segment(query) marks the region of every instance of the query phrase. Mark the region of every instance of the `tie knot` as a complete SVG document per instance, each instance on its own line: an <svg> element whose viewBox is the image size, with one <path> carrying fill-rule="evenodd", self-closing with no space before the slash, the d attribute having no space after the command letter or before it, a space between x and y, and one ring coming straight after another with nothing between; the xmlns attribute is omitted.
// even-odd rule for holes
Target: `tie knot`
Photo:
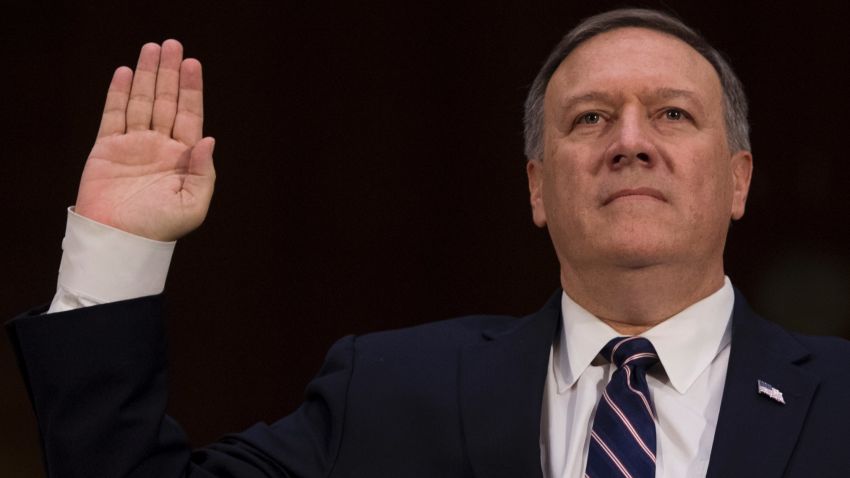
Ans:
<svg viewBox="0 0 850 478"><path fill-rule="evenodd" d="M659 361L658 356L651 342L647 338L634 336L635 337L617 337L608 342L602 349L601 354L619 368L625 365L647 369Z"/></svg>

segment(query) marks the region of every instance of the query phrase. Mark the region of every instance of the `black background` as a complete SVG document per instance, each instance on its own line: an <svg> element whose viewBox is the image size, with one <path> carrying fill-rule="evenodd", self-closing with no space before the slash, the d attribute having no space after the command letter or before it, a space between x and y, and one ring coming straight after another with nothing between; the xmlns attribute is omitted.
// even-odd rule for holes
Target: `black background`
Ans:
<svg viewBox="0 0 850 478"><path fill-rule="evenodd" d="M580 18L626 3L618 2L527 1L510 3L412 2L145 2L56 2L4 10L2 30L2 157L0 161L4 287L0 288L0 316L9 318L53 297L67 206L74 202L78 178L96 132L106 87L116 65L134 65L140 44L175 37L205 66L207 133L216 137L217 190L207 223L178 244L167 286L172 365L170 410L198 445L261 420L272 421L292 411L331 342L342 335L403 326L470 313L526 313L536 310L558 286L557 262L545 232L531 225L522 151L521 109L526 90L549 50ZM733 226L727 253L727 272L759 311L795 330L850 336L850 208L849 49L846 2L790 3L736 1L725 3L638 2L629 4L673 10L729 55L750 96L755 175L746 217ZM7 342L0 349L0 476L41 476L36 425Z"/></svg>

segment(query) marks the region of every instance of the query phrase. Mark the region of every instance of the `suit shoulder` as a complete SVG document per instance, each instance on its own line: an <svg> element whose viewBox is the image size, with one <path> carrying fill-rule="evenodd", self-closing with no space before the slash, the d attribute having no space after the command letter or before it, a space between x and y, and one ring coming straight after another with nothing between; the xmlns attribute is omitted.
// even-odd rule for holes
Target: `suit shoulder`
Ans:
<svg viewBox="0 0 850 478"><path fill-rule="evenodd" d="M363 347L387 347L396 348L413 347L455 348L480 341L484 332L489 330L503 328L523 319L517 317L505 315L470 315L398 329L369 333L357 337L358 348Z"/></svg>
<svg viewBox="0 0 850 478"><path fill-rule="evenodd" d="M801 343L810 351L811 355L809 360L834 369L850 372L850 341L842 338L829 336L811 336L799 334L793 334L797 339Z"/></svg>
<svg viewBox="0 0 850 478"><path fill-rule="evenodd" d="M400 351L401 355L420 354L424 352L445 353L458 350L469 345L491 340L498 336L509 335L526 330L534 330L552 323L560 317L560 308L561 290L551 296L542 309L528 315L522 316L480 314L464 316L400 329L365 334L356 338L358 350Z"/></svg>

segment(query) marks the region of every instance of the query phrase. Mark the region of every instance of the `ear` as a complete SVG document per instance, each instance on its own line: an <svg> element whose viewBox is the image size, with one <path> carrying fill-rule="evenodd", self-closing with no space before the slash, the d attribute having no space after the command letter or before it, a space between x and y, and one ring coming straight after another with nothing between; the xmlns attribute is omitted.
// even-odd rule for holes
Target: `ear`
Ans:
<svg viewBox="0 0 850 478"><path fill-rule="evenodd" d="M733 199L732 203L731 216L733 220L739 219L744 215L745 207L752 176L753 166L753 161L752 154L748 151L741 150L734 154L731 159L731 163L733 178Z"/></svg>
<svg viewBox="0 0 850 478"><path fill-rule="evenodd" d="M535 225L542 228L546 226L546 216L543 198L543 177L544 173L542 160L529 160L527 163L527 172L533 221Z"/></svg>

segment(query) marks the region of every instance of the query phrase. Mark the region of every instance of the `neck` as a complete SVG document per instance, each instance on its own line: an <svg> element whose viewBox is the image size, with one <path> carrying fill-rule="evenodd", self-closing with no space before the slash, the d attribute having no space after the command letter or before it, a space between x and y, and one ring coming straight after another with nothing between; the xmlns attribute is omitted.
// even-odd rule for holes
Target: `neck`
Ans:
<svg viewBox="0 0 850 478"><path fill-rule="evenodd" d="M721 262L703 267L680 267L665 265L656 265L638 268L594 268L590 270L575 270L562 265L561 282L566 293L577 303L622 335L637 335L655 326L720 289L725 281Z"/></svg>

